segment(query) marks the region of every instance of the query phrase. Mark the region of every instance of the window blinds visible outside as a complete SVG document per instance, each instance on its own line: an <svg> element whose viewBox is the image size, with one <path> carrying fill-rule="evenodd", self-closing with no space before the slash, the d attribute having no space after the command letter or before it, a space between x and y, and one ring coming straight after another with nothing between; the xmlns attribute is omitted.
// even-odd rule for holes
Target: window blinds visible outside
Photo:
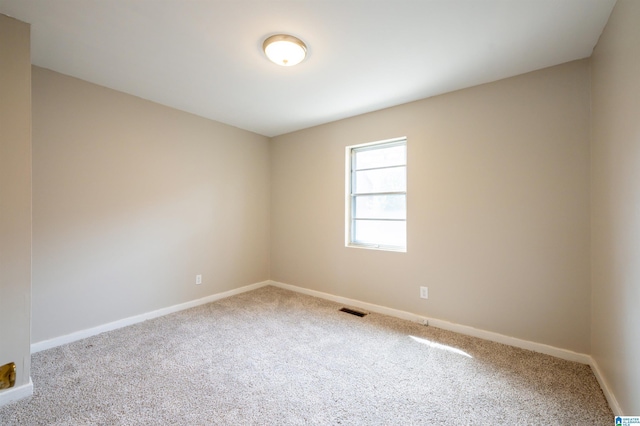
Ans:
<svg viewBox="0 0 640 426"><path fill-rule="evenodd" d="M351 148L351 182L350 207L351 211L350 230L350 243L353 245L395 250L406 250L406 139L390 142Z"/></svg>

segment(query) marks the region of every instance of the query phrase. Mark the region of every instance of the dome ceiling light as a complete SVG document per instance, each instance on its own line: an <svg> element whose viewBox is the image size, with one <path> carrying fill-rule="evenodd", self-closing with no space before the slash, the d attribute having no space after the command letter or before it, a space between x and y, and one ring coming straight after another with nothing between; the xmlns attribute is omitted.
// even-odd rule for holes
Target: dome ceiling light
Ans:
<svg viewBox="0 0 640 426"><path fill-rule="evenodd" d="M278 34L268 37L263 44L263 49L268 59L277 64L283 66L293 66L303 61L306 56L307 48L304 42L296 37L284 34Z"/></svg>

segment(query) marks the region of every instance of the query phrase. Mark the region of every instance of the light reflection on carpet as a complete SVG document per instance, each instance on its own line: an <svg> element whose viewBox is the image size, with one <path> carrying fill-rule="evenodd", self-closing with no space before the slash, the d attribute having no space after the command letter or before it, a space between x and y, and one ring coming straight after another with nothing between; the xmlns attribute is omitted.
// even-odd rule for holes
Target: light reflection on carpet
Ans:
<svg viewBox="0 0 640 426"><path fill-rule="evenodd" d="M449 346L434 342L430 341L426 339L420 338L413 336L408 336L415 341L429 346L430 347L444 350L461 355L471 358L474 358L467 353L459 349Z"/></svg>

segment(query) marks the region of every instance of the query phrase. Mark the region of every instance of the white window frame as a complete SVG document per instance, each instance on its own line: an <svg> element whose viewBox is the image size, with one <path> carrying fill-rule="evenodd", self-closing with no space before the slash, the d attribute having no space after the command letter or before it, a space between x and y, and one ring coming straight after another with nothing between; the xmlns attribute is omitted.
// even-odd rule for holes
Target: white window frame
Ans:
<svg viewBox="0 0 640 426"><path fill-rule="evenodd" d="M407 252L406 235L405 235L405 246L396 246L380 244L371 244L356 242L354 236L354 220L353 213L356 196L365 194L353 194L354 161L354 153L359 150L384 148L396 145L404 145L406 150L408 147L406 137L400 137L391 139L350 146L346 146L345 189L345 246L348 247L401 252ZM406 209L407 211L407 192L405 186L405 191L393 191L394 194L404 195L405 199L405 219L389 219L387 220L402 221L407 222ZM407 153L404 165L406 174L408 158ZM378 195L384 193L367 193L367 195Z"/></svg>

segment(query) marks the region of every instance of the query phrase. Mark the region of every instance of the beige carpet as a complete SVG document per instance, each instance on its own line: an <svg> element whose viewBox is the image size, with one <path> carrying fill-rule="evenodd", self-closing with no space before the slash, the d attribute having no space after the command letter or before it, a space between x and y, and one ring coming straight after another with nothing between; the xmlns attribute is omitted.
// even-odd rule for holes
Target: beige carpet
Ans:
<svg viewBox="0 0 640 426"><path fill-rule="evenodd" d="M264 288L35 354L32 361L33 397L0 408L0 424L5 425L245 425L350 424L383 425L612 425L613 416L589 366L376 314L361 318L337 311L341 305L272 287Z"/></svg>

